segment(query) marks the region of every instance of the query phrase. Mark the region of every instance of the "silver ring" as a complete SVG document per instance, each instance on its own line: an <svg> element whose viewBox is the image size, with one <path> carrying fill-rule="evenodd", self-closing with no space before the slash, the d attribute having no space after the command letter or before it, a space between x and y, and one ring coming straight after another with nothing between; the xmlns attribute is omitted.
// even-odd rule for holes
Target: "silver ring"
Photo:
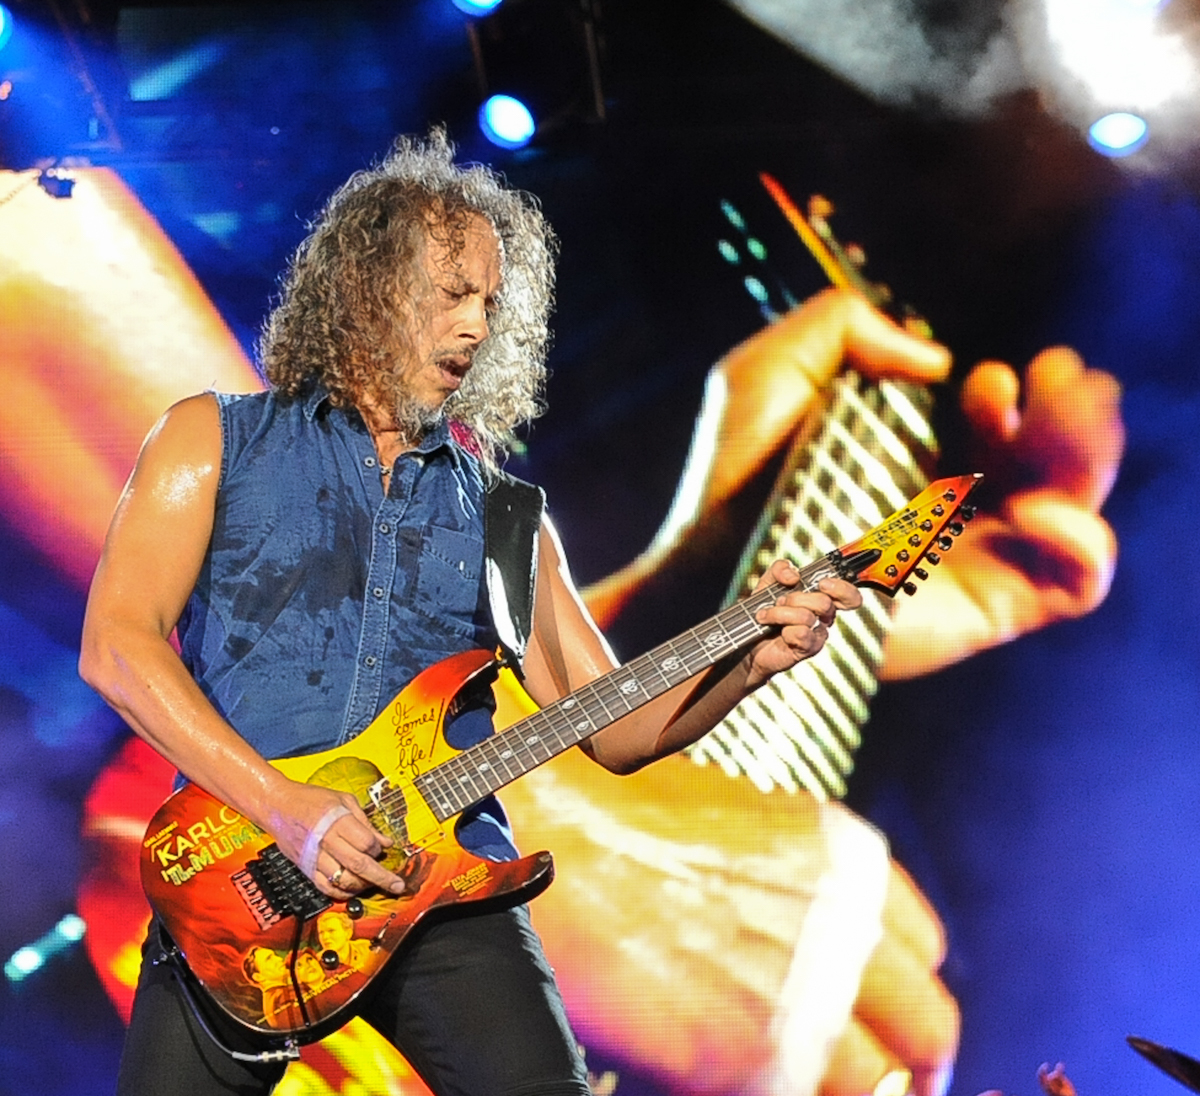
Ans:
<svg viewBox="0 0 1200 1096"><path fill-rule="evenodd" d="M340 887L340 880L344 870L344 867L339 865L333 874L329 878L330 883L335 887Z"/></svg>

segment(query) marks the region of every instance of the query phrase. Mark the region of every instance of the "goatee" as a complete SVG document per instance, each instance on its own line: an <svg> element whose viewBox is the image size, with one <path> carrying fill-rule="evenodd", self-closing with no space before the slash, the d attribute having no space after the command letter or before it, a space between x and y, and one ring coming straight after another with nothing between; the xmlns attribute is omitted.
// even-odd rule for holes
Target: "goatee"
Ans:
<svg viewBox="0 0 1200 1096"><path fill-rule="evenodd" d="M453 397L435 408L423 404L404 391L398 391L395 396L393 407L396 425L404 436L415 442L421 439L445 420L447 406Z"/></svg>

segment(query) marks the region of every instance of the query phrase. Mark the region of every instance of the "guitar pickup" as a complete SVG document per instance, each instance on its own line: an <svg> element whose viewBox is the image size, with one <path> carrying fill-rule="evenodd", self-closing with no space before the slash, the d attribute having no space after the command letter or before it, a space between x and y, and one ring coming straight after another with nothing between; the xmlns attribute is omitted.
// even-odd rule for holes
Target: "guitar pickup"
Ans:
<svg viewBox="0 0 1200 1096"><path fill-rule="evenodd" d="M259 857L247 862L243 868L231 876L231 882L260 929L266 929L288 916L296 916L304 920L314 917L332 905L333 900L318 890L293 862L283 855L275 844L263 849Z"/></svg>

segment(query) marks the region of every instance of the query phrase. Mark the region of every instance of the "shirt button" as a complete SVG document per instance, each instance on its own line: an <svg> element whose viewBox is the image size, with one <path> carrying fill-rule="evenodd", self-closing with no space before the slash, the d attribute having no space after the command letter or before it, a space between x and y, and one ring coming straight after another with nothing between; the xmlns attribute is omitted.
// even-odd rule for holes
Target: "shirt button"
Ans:
<svg viewBox="0 0 1200 1096"><path fill-rule="evenodd" d="M369 468L375 467L376 463L375 458L371 457L366 457L364 460L364 465Z"/></svg>
<svg viewBox="0 0 1200 1096"><path fill-rule="evenodd" d="M385 593L384 589L380 587L373 588L373 595L377 598L382 598Z"/></svg>
<svg viewBox="0 0 1200 1096"><path fill-rule="evenodd" d="M379 529L380 533L386 534L390 532L390 525L385 522L380 524Z"/></svg>
<svg viewBox="0 0 1200 1096"><path fill-rule="evenodd" d="M376 664L376 660L375 656L369 656L365 656L364 663L367 667L372 667Z"/></svg>

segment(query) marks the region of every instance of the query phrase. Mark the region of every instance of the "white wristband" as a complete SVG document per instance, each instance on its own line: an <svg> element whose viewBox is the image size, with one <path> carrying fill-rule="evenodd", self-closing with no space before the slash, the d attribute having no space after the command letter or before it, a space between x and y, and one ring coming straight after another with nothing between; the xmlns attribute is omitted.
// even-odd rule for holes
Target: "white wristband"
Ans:
<svg viewBox="0 0 1200 1096"><path fill-rule="evenodd" d="M829 857L829 870L817 881L816 894L806 914L782 990L775 1019L776 1054L753 1090L756 1095L780 1093L812 1094L818 1091L826 1070L832 1046L849 1021L867 962L882 936L881 918L889 877L889 858L885 839L869 824L833 804L821 804L820 823Z"/></svg>
<svg viewBox="0 0 1200 1096"><path fill-rule="evenodd" d="M338 804L327 811L310 831L305 841L301 854L299 865L306 876L313 879L316 868L316 863L322 840L333 824L340 818L351 813L350 809L342 804Z"/></svg>

